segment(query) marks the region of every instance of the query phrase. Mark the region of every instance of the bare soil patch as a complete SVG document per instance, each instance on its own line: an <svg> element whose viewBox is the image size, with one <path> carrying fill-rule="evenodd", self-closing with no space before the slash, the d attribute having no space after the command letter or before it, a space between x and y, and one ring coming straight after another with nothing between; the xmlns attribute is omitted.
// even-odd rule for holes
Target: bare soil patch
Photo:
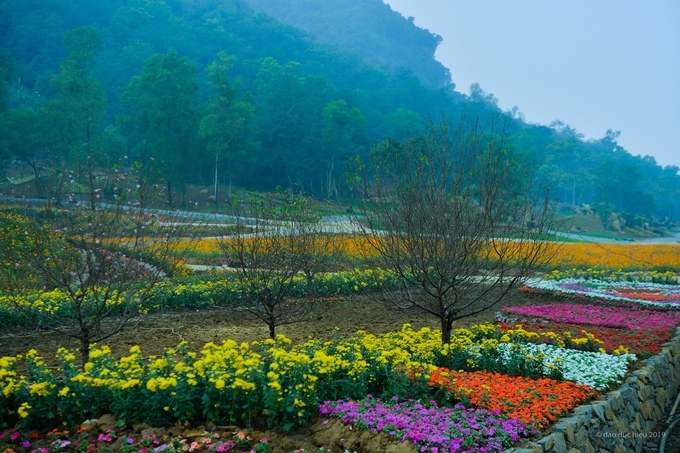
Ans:
<svg viewBox="0 0 680 453"><path fill-rule="evenodd" d="M232 339L238 342L249 342L268 338L267 326L247 311L224 308L206 308L198 310L185 310L143 315L130 321L124 331L106 341L111 348L114 356L119 357L128 353L131 346L140 345L144 355L157 355L185 340L197 349L206 343ZM415 330L423 327L440 328L437 317L414 310L400 310L379 301L373 295L359 295L315 302L318 306L313 319L302 323L280 326L276 331L298 343L312 337L326 339L333 333L350 336L360 329L378 335L401 329L403 324L410 323ZM0 356L22 354L32 348L37 350L48 361L53 358L59 346L77 350L77 342L57 333L34 329L5 328L0 335ZM488 310L456 322L454 328L495 321L495 313L504 306L559 302L553 298L521 293L517 293Z"/></svg>

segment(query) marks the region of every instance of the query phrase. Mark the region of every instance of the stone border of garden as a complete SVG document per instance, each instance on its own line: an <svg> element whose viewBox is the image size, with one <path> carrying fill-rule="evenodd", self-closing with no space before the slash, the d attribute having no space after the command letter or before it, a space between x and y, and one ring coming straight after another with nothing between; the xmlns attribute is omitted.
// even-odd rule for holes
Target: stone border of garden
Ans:
<svg viewBox="0 0 680 453"><path fill-rule="evenodd" d="M551 433L539 440L531 442L526 442L517 447L506 450L506 453L549 453L610 452L617 453L634 452L639 453L652 447L654 452L663 433L656 430L665 422L666 410L674 400L680 388L680 328L676 328L676 337L663 345L660 353L644 361L645 366L633 372L621 387L604 395L602 399L575 408L569 416L559 419L551 428Z"/></svg>

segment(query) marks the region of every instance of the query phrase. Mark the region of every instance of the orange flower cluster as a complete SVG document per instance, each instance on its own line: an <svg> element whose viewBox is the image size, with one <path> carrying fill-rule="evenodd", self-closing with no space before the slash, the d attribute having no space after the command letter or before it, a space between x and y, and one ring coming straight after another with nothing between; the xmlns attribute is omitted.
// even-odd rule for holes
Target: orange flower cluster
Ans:
<svg viewBox="0 0 680 453"><path fill-rule="evenodd" d="M558 245L554 243L555 251L552 262L553 266L559 268L567 268L571 267L631 270L680 269L680 245L668 244L615 244L593 243L566 243Z"/></svg>
<svg viewBox="0 0 680 453"><path fill-rule="evenodd" d="M640 291L628 290L620 289L618 290L614 290L613 293L631 299L637 299L649 301L654 301L666 303L669 299L669 295L661 293L657 290L650 290L646 292Z"/></svg>
<svg viewBox="0 0 680 453"><path fill-rule="evenodd" d="M378 255L377 251L374 246L371 245L371 242L376 240L376 237L368 238L364 236L343 234L336 236L335 245L346 256L353 259L369 259L376 258Z"/></svg>
<svg viewBox="0 0 680 453"><path fill-rule="evenodd" d="M361 236L355 236L344 234L338 234L331 237L325 236L321 236L314 242L310 242L310 247L316 247L320 249L334 248L329 252L337 252L351 259L369 259L374 258L378 255L375 250L370 244L371 239ZM224 252L221 246L221 239L213 237L194 240L180 240L172 244L172 251L177 254L184 254L192 256L213 256L222 254ZM225 239L223 243L227 244L230 239ZM252 241L255 239L249 239L246 241Z"/></svg>
<svg viewBox="0 0 680 453"><path fill-rule="evenodd" d="M529 243L510 243L509 247L506 252L524 256L531 253L526 247L545 247L545 255L548 259L547 265L556 268L588 268L634 270L676 269L680 271L680 244L616 244L594 243L562 243L552 242L538 245ZM374 258L377 254L376 249L369 244L377 239L348 235L339 235L337 245L348 256L352 258ZM516 246L517 250L511 248Z"/></svg>
<svg viewBox="0 0 680 453"><path fill-rule="evenodd" d="M445 368L439 368L430 374L430 385L440 387L450 392L459 400L468 401L474 406L490 410L497 410L504 414L540 429L549 426L562 414L587 401L600 396L597 391L587 386L565 381L558 381L546 378L533 379L486 372L462 372L452 371Z"/></svg>
<svg viewBox="0 0 680 453"><path fill-rule="evenodd" d="M548 259L546 265L557 269L578 268L588 268L630 270L680 269L680 245L672 244L635 244L575 243L560 243L554 242L537 244L508 242L504 243L508 254L526 255L533 252L526 247L545 247L545 255ZM321 235L316 242L309 245L326 248L332 247L334 252L338 252L350 259L375 259L378 255L375 245L380 246L380 238L346 234L337 234L330 237ZM196 240L178 241L172 245L174 253L196 256L214 256L222 253L219 240L215 237Z"/></svg>

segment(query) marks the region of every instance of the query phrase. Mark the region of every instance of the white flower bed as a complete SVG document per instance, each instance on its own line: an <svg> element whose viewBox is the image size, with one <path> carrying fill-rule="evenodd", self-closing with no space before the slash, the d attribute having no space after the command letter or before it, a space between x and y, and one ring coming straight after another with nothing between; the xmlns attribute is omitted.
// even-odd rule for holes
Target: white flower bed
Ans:
<svg viewBox="0 0 680 453"><path fill-rule="evenodd" d="M602 390L614 384L620 383L627 373L627 365L631 362L636 360L636 356L632 354L613 355L596 352L587 352L561 348L557 346L545 344L533 344L501 343L497 346L504 354L505 360L510 358L510 348L522 348L526 355L531 355L535 357L545 357L545 365L554 365L560 367L563 373L564 379L581 384L587 385L598 390Z"/></svg>

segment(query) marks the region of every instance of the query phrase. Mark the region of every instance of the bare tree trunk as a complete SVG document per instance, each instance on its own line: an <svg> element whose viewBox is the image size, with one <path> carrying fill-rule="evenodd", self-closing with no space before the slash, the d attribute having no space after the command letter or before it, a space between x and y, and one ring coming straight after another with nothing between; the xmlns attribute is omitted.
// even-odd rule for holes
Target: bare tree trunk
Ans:
<svg viewBox="0 0 680 453"><path fill-rule="evenodd" d="M451 339L451 323L450 323L445 315L443 315L440 319L441 328L442 336L442 344L446 344L450 343Z"/></svg>
<svg viewBox="0 0 680 453"><path fill-rule="evenodd" d="M214 186L215 208L216 213L217 212L219 211L219 191L218 168L218 160L219 154L217 150L216 149L215 158L215 163Z"/></svg>
<svg viewBox="0 0 680 453"><path fill-rule="evenodd" d="M327 165L327 198L330 199L332 191L333 178L332 176L334 168L334 155L329 161Z"/></svg>
<svg viewBox="0 0 680 453"><path fill-rule="evenodd" d="M40 181L40 168L37 161L33 155L29 162L29 165L32 169L34 174L35 182L35 186L37 198L43 198L43 192L42 185Z"/></svg>
<svg viewBox="0 0 680 453"><path fill-rule="evenodd" d="M173 209L173 200L172 189L172 185L169 179L168 180L166 186L167 194L167 198L170 211L171 210Z"/></svg>
<svg viewBox="0 0 680 453"><path fill-rule="evenodd" d="M88 177L90 196L90 207L93 212L96 207L96 196L93 171L91 159L88 157Z"/></svg>
<svg viewBox="0 0 680 453"><path fill-rule="evenodd" d="M80 343L81 361L81 365L84 369L85 363L89 362L90 352L90 342L91 342L89 329L82 326L80 334Z"/></svg>

